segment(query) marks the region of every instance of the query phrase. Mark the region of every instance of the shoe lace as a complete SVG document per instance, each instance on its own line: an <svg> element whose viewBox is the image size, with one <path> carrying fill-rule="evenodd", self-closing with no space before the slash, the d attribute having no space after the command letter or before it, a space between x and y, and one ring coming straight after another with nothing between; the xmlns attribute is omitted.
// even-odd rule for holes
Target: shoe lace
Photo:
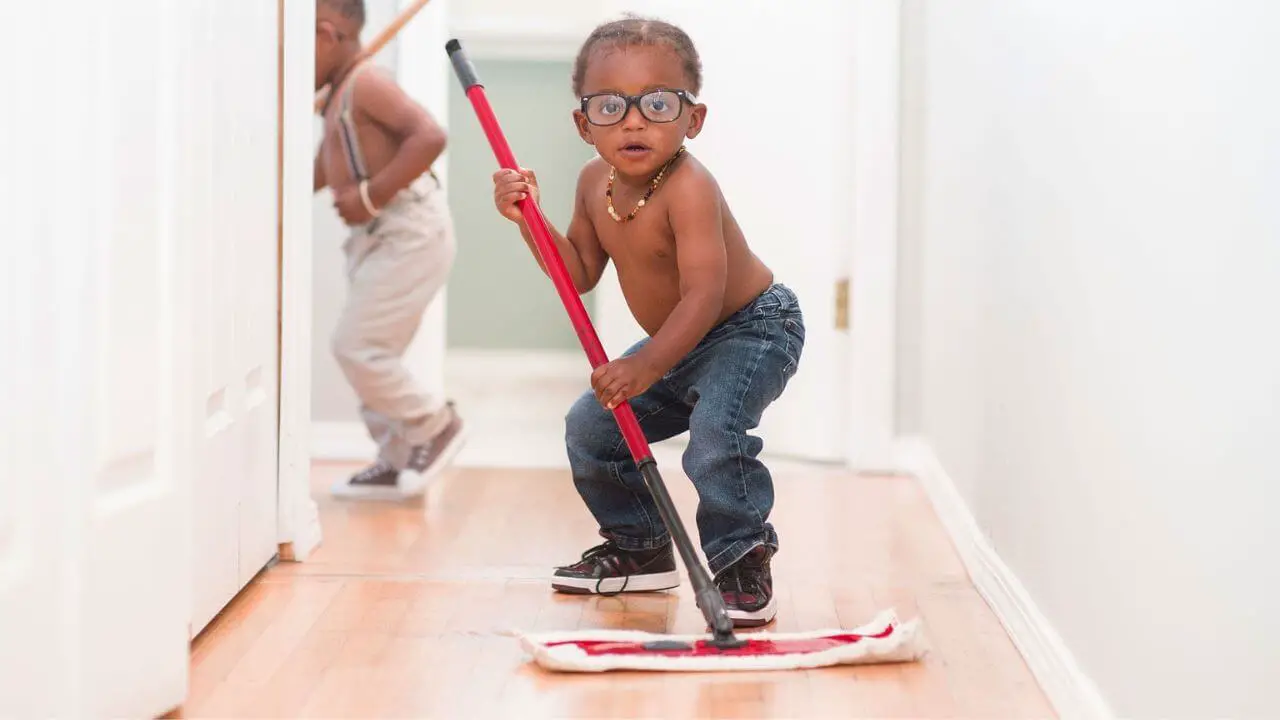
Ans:
<svg viewBox="0 0 1280 720"><path fill-rule="evenodd" d="M763 577L761 573L752 568L740 564L727 569L717 581L718 588L723 592L735 591L739 596L747 596L758 597L763 594L764 588Z"/></svg>
<svg viewBox="0 0 1280 720"><path fill-rule="evenodd" d="M614 592L606 592L601 589L601 582L610 577L609 572L621 570L621 550L614 541L610 540L583 552L581 558L582 562L591 562L604 570L596 582L595 593L605 597L621 595L629 584L630 574L623 575L623 585Z"/></svg>
<svg viewBox="0 0 1280 720"><path fill-rule="evenodd" d="M391 465L385 461L379 460L354 475L353 480L360 482L371 480L393 469Z"/></svg>

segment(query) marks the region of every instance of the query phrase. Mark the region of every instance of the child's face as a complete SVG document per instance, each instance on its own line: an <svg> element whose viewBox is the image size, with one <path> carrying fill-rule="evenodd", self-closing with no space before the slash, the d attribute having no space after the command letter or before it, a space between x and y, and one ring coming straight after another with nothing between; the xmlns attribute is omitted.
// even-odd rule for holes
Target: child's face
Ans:
<svg viewBox="0 0 1280 720"><path fill-rule="evenodd" d="M317 18L315 53L316 90L320 89L331 81L334 74L349 55L349 48L351 37L339 24L325 17Z"/></svg>
<svg viewBox="0 0 1280 720"><path fill-rule="evenodd" d="M646 179L673 156L686 138L693 138L700 132L705 116L705 105L690 103L689 85L678 54L667 46L630 46L626 47L603 47L593 52L584 74L582 95L587 98L585 114L582 107L574 111L575 123L583 140L595 146L600 155L622 175Z"/></svg>

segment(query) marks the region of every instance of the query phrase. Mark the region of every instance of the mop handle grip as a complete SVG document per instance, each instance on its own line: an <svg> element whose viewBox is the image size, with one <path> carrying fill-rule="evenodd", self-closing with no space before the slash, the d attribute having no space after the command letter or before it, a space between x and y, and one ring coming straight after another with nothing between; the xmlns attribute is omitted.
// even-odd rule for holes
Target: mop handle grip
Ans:
<svg viewBox="0 0 1280 720"><path fill-rule="evenodd" d="M532 234L540 256L567 312L575 331L593 369L605 364L609 361L541 212L531 197L518 202L526 223ZM482 128L500 166L505 169L519 170L519 165L492 109L473 65L457 39L451 39L446 44L446 49L455 72L477 116ZM638 463L652 456L649 447L629 402L625 402L614 408L613 413L634 460Z"/></svg>

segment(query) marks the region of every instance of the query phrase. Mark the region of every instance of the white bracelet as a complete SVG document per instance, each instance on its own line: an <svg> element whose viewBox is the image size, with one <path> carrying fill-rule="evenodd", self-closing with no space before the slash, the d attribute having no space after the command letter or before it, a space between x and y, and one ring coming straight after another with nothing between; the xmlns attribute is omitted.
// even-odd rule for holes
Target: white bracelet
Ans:
<svg viewBox="0 0 1280 720"><path fill-rule="evenodd" d="M375 208L368 193L368 180L362 180L360 183L359 188L363 204L365 208L372 217L378 217L381 211Z"/></svg>

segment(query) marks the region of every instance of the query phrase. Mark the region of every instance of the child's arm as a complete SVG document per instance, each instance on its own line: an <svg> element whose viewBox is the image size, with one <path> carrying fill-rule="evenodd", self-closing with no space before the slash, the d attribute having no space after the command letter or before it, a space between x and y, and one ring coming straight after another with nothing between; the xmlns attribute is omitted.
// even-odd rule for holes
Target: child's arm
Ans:
<svg viewBox="0 0 1280 720"><path fill-rule="evenodd" d="M618 359L597 368L592 375L592 385L601 404L610 410L626 400L640 395L691 351L714 325L721 313L727 280L727 253L724 241L720 195L713 179L704 173L687 173L664 189L671 198L669 217L675 239L681 298L650 342L631 356Z"/></svg>
<svg viewBox="0 0 1280 720"><path fill-rule="evenodd" d="M357 78L356 107L400 141L399 150L381 171L369 179L368 191L373 205L379 209L392 200L396 194L429 169L446 148L446 134L425 109L411 99L391 78L380 72L365 72Z"/></svg>
<svg viewBox="0 0 1280 720"><path fill-rule="evenodd" d="M584 199L584 188L588 185L589 165L581 171L575 195L574 209L567 234L561 234L548 219L547 226L578 293L583 294L594 288L601 278L608 259L601 246L592 224L587 215ZM544 273L549 274L537 248L533 235L516 203L527 194L541 207L536 178L532 170L524 169L523 174L508 170L500 170L494 174L495 188L495 202L501 214L517 224L528 247Z"/></svg>
<svg viewBox="0 0 1280 720"><path fill-rule="evenodd" d="M727 280L727 253L723 232L720 196L713 179L704 173L690 173L667 189L670 194L670 220L676 244L676 258L679 271L681 299L652 339L641 352L659 374L663 374L694 349L716 322L722 310Z"/></svg>

